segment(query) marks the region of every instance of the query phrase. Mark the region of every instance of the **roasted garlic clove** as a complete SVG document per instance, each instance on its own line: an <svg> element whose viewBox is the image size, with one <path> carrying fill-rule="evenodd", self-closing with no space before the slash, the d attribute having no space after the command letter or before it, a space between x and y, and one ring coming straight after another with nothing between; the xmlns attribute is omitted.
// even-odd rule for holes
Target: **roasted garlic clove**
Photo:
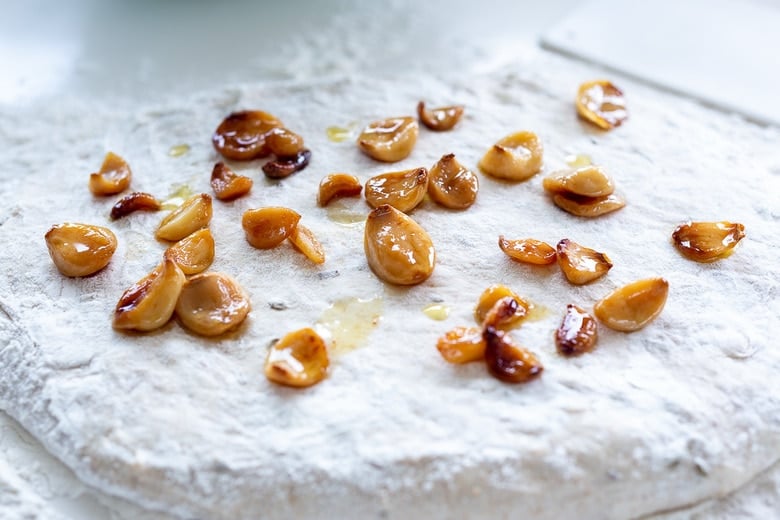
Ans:
<svg viewBox="0 0 780 520"><path fill-rule="evenodd" d="M507 327L507 323L511 323L516 317L518 312L524 315L526 311L522 310L518 299L511 296L504 296L498 300L486 314L482 324L483 328L488 326L502 329Z"/></svg>
<svg viewBox="0 0 780 520"><path fill-rule="evenodd" d="M418 124L412 117L398 117L373 122L364 129L358 138L358 146L363 152L374 159L385 162L397 162L407 157L411 152L416 142L418 134Z"/></svg>
<svg viewBox="0 0 780 520"><path fill-rule="evenodd" d="M287 334L270 348L265 361L265 375L272 382L288 386L299 387L306 387L316 384L326 376L329 363L329 358L327 348L323 339L312 328L305 328Z"/></svg>
<svg viewBox="0 0 780 520"><path fill-rule="evenodd" d="M608 130L618 126L628 117L624 96L621 90L607 80L597 80L586 82L580 85L576 100L576 108L580 117L604 130Z"/></svg>
<svg viewBox="0 0 780 520"><path fill-rule="evenodd" d="M435 252L433 244L427 232L417 223L408 216L389 205L383 205L373 210L366 219L364 239L364 248L369 266L379 278L389 283L400 285L414 285L424 281L432 274L435 264Z"/></svg>
<svg viewBox="0 0 780 520"><path fill-rule="evenodd" d="M358 178L355 176L344 173L334 173L324 177L320 183L317 202L321 206L326 206L335 198L359 196L362 191L362 186Z"/></svg>
<svg viewBox="0 0 780 520"><path fill-rule="evenodd" d="M509 240L502 235L498 239L499 248L508 256L514 260L525 263L537 265L548 265L556 262L556 251L553 247L546 243L541 241L529 238L525 239Z"/></svg>
<svg viewBox="0 0 780 520"><path fill-rule="evenodd" d="M269 150L274 154L278 156L287 157L295 156L304 149L304 142L302 137L288 129L279 127L271 130L267 135L266 140L266 144Z"/></svg>
<svg viewBox="0 0 780 520"><path fill-rule="evenodd" d="M426 193L428 184L428 172L426 168L418 168L409 170L385 173L372 177L366 182L364 194L367 202L374 208L387 204L403 212L407 212L413 209L422 202Z"/></svg>
<svg viewBox="0 0 780 520"><path fill-rule="evenodd" d="M160 202L151 194L143 192L133 192L117 201L110 212L110 216L112 220L118 219L137 211L158 211L161 207Z"/></svg>
<svg viewBox="0 0 780 520"><path fill-rule="evenodd" d="M65 223L58 225L54 225L45 235L45 239L48 250L53 262L61 274L70 277L81 277L93 274L104 268L110 261L117 247L117 240L115 234L108 228L86 224L72 223Z"/></svg>
<svg viewBox="0 0 780 520"><path fill-rule="evenodd" d="M108 152L105 157L100 169L97 173L91 173L89 180L89 189L94 195L103 196L117 194L129 187L132 175L130 168L126 161L121 157L112 152Z"/></svg>
<svg viewBox="0 0 780 520"><path fill-rule="evenodd" d="M212 264L215 254L215 243L210 230L206 228L194 232L188 236L180 240L165 251L164 258L170 258L176 263L185 275L191 275L199 273L205 270Z"/></svg>
<svg viewBox="0 0 780 520"><path fill-rule="evenodd" d="M446 154L431 169L429 173L428 193L433 201L447 208L454 209L465 209L469 207L475 202L479 187L478 177L471 171L461 165L455 158L455 154Z"/></svg>
<svg viewBox="0 0 780 520"><path fill-rule="evenodd" d="M225 274L212 272L195 275L184 284L174 310L181 323L190 330L202 336L217 336L237 327L243 322L251 308L248 296L233 278Z"/></svg>
<svg viewBox="0 0 780 520"><path fill-rule="evenodd" d="M289 237L297 225L301 217L298 213L291 209L283 207L266 207L257 209L247 210L242 216L242 225L248 242L253 246L260 249L270 249L276 247Z"/></svg>
<svg viewBox="0 0 780 520"><path fill-rule="evenodd" d="M156 238L169 241L177 241L191 234L195 231L208 226L212 216L212 198L207 194L200 193L188 199L180 206L167 215L161 222L155 234Z"/></svg>
<svg viewBox="0 0 780 520"><path fill-rule="evenodd" d="M267 156L270 152L266 144L266 138L273 129L283 126L280 120L268 113L261 111L242 111L232 113L222 121L215 131L212 137L212 142L216 150L226 158L236 160L250 160Z"/></svg>
<svg viewBox="0 0 780 520"><path fill-rule="evenodd" d="M557 259L559 267L569 282L576 285L580 285L588 283L597 279L605 275L613 265L607 255L586 247L580 245L568 239L563 239L557 245Z"/></svg>
<svg viewBox="0 0 780 520"><path fill-rule="evenodd" d="M298 223L291 232L288 238L295 248L306 256L310 260L316 264L321 264L325 262L325 253L322 245L311 230Z"/></svg>
<svg viewBox="0 0 780 520"><path fill-rule="evenodd" d="M543 151L542 143L534 133L523 131L506 136L489 149L479 162L479 168L486 174L496 178L513 181L525 181L540 171L542 165Z"/></svg>
<svg viewBox="0 0 780 520"><path fill-rule="evenodd" d="M237 174L222 162L217 162L212 171L210 183L217 199L224 201L233 200L242 196L249 192L253 185L253 180L249 177Z"/></svg>
<svg viewBox="0 0 780 520"><path fill-rule="evenodd" d="M175 262L169 258L165 258L152 272L125 291L120 298L114 313L113 325L114 329L125 330L150 331L165 325L170 319L173 313L183 285L185 281L185 276Z"/></svg>
<svg viewBox="0 0 780 520"><path fill-rule="evenodd" d="M653 320L661 313L667 299L669 284L664 278L651 278L637 281L617 289L598 302L594 307L594 313L598 319L608 327L616 331L631 332L641 329Z"/></svg>
<svg viewBox="0 0 780 520"><path fill-rule="evenodd" d="M626 203L622 197L614 193L603 197L584 197L576 195L563 193L556 193L552 195L555 205L567 212L576 216L589 218L593 218L618 210L624 207Z"/></svg>
<svg viewBox="0 0 780 520"><path fill-rule="evenodd" d="M514 299L518 304L513 314L508 314L498 321L490 324L495 327L506 329L516 325L528 312L530 308L530 304L524 300L507 286L500 284L496 284L487 288L480 296L474 311L474 317L477 323L484 324L490 312L499 301L506 297Z"/></svg>
<svg viewBox="0 0 780 520"><path fill-rule="evenodd" d="M603 197L614 193L614 184L612 180L601 167L590 165L572 170L559 171L552 174L543 180L543 187L547 192L570 194L587 197Z"/></svg>
<svg viewBox="0 0 780 520"><path fill-rule="evenodd" d="M482 336L482 332L481 328L473 327L465 327L459 326L447 332L438 339L436 346L442 357L448 362L457 364L461 364L483 359L485 351L485 342Z"/></svg>
<svg viewBox="0 0 780 520"><path fill-rule="evenodd" d="M305 169L308 165L312 155L309 149L304 149L294 155L290 156L280 156L273 160L266 163L262 169L267 178L278 179L285 178L292 174Z"/></svg>
<svg viewBox="0 0 780 520"><path fill-rule="evenodd" d="M745 237L744 225L725 221L719 222L689 222L679 225L672 234L673 242L677 249L687 258L700 262L712 262L729 256L739 241Z"/></svg>
<svg viewBox="0 0 780 520"><path fill-rule="evenodd" d="M464 109L463 105L457 105L431 109L426 109L424 101L419 101L417 108L418 116L421 122L428 128L435 131L444 131L452 129L458 123L462 116Z"/></svg>
<svg viewBox="0 0 780 520"><path fill-rule="evenodd" d="M572 304L568 304L564 317L560 326L555 333L555 341L558 352L563 355L568 356L578 355L592 350L597 342L598 334L596 320L588 313L583 309L578 306Z"/></svg>
<svg viewBox="0 0 780 520"><path fill-rule="evenodd" d="M484 328L483 335L485 342L485 359L489 372L499 380L510 383L522 383L527 382L540 375L543 369L542 365L532 352L516 344L508 333L493 327L489 326Z"/></svg>

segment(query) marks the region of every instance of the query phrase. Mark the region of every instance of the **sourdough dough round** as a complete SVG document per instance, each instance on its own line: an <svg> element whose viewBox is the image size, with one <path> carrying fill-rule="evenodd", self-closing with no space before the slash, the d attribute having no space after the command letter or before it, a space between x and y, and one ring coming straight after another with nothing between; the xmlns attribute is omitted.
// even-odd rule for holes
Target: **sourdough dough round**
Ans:
<svg viewBox="0 0 780 520"><path fill-rule="evenodd" d="M3 109L0 132L8 143L0 152L5 171L0 216L0 404L89 484L139 503L187 517L229 518L352 517L504 517L519 513L538 518L624 518L683 507L739 487L780 458L780 353L774 344L778 329L776 236L780 236L778 133L623 80L618 82L629 98L630 120L619 129L603 134L575 118L573 92L593 71L562 59L544 55L508 71L451 82L416 76L385 82L348 79L276 86L246 85L131 111L67 99L45 114ZM257 162L231 165L256 180L250 196L228 204L216 202L211 227L218 251L212 269L233 275L251 296L254 310L240 332L217 341L195 337L174 323L147 335L126 335L110 329L111 314L120 293L159 263L164 246L152 238L162 214L136 214L112 223L107 217L114 200L93 198L85 183L109 149L125 157L134 171L132 189L164 196L181 183L208 194L210 169L218 158L210 145L210 133L228 112L247 108L268 110L305 138L314 155L309 168L280 182L264 180ZM576 219L554 207L541 188L541 175L517 185L482 177L477 203L463 213L445 210L428 201L412 213L436 244L438 263L433 276L421 286L401 289L383 285L368 269L362 250L362 225L342 226L315 204L318 181L329 172L347 171L365 180L376 173L431 165L447 152L472 169L493 142L519 129L536 131L545 145L545 172L563 167L566 154L585 153L606 168L629 203L625 209L595 220ZM514 387L490 378L483 364L446 365L434 347L438 335L457 325L472 325L472 306L483 288L503 282L549 312L514 332L546 365L540 380ZM277 387L263 378L262 363L269 342L291 330L314 324L327 307L342 298L380 298L384 304L380 323L359 349L333 357L329 378L306 391ZM660 318L638 333L624 334L602 328L597 351L572 360L556 355L552 337L568 302L588 307L614 288L640 278L661 275L670 281L670 297ZM326 127L360 125L379 118L411 114L420 99L436 104L464 103L467 115L451 133L422 132L412 156L392 166L371 161L350 141L335 144L326 138ZM555 267L535 268L511 262L497 247L498 234L556 242L564 237L607 253L616 265L605 278L584 287L570 286ZM108 269L85 279L62 278L47 256L43 235L51 225L67 220L109 226L121 243ZM268 251L253 250L244 240L239 218L246 209L270 205L292 207L325 245L328 261L317 267L287 245ZM669 242L672 229L686 219L742 221L749 235L729 259L706 265L684 260ZM421 310L431 302L443 302L453 310L445 322L431 321ZM171 157L167 150L182 143L192 148L185 156ZM347 202L352 211L368 213L364 201Z"/></svg>

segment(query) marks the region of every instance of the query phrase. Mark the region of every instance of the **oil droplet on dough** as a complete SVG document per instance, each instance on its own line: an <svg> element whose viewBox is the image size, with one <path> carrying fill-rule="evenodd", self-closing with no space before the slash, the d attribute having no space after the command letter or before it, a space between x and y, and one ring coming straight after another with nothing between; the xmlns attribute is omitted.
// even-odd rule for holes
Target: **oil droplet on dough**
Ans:
<svg viewBox="0 0 780 520"><path fill-rule="evenodd" d="M175 184L171 186L168 198L163 201L161 205L161 209L166 210L172 210L177 208L185 201L194 195L193 190L186 184Z"/></svg>
<svg viewBox="0 0 780 520"><path fill-rule="evenodd" d="M330 340L331 352L335 354L340 354L348 352L360 347L368 336L378 324L381 318L383 310L383 300L379 296L370 299L348 298L335 301L330 307L325 310L314 327L323 337Z"/></svg>
<svg viewBox="0 0 780 520"><path fill-rule="evenodd" d="M326 209L328 218L335 223L348 227L353 227L365 222L367 215L358 211L353 210L350 205L345 205L342 201L337 201L329 204Z"/></svg>
<svg viewBox="0 0 780 520"><path fill-rule="evenodd" d="M579 154L575 155L570 155L565 158L566 163L573 168L579 168L592 165L592 160L590 156L585 154Z"/></svg>
<svg viewBox="0 0 780 520"><path fill-rule="evenodd" d="M343 142L349 139L353 136L353 132L356 125L355 123L352 123L346 127L331 126L326 129L327 136L330 141L338 143Z"/></svg>
<svg viewBox="0 0 780 520"><path fill-rule="evenodd" d="M537 321L541 321L545 319L550 316L550 311L547 307L529 302L529 308L527 313L523 321L529 321L533 322Z"/></svg>
<svg viewBox="0 0 780 520"><path fill-rule="evenodd" d="M170 147L169 152L169 156L174 157L179 157L189 152L190 148L189 144L181 144L175 145Z"/></svg>
<svg viewBox="0 0 780 520"><path fill-rule="evenodd" d="M450 311L450 307L446 305L439 303L433 303L423 308L423 313L430 319L438 321L442 321L446 319L449 315Z"/></svg>

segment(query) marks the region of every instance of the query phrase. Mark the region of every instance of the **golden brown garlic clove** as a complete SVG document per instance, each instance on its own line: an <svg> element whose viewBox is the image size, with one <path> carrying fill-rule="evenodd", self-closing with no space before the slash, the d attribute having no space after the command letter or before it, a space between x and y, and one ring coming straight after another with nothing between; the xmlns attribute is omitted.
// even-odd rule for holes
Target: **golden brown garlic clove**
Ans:
<svg viewBox="0 0 780 520"><path fill-rule="evenodd" d="M672 235L673 242L676 247L685 257L698 262L712 262L729 256L739 241L745 237L744 225L725 221L719 222L689 222L679 225L674 231Z"/></svg>
<svg viewBox="0 0 780 520"><path fill-rule="evenodd" d="M271 382L294 387L307 387L318 383L326 376L329 363L329 358L327 348L323 339L312 328L305 328L287 334L269 349L265 363L265 375Z"/></svg>
<svg viewBox="0 0 780 520"><path fill-rule="evenodd" d="M462 116L464 109L463 105L457 105L431 109L426 109L424 101L419 101L417 108L418 116L421 122L428 128L435 131L446 131L451 129L458 123Z"/></svg>
<svg viewBox="0 0 780 520"><path fill-rule="evenodd" d="M210 183L217 199L224 201L228 201L233 200L242 196L249 192L253 185L253 180L249 177L237 174L222 162L217 162L212 171Z"/></svg>
<svg viewBox="0 0 780 520"><path fill-rule="evenodd" d="M530 381L541 374L543 366L532 352L514 342L509 333L490 326L484 328L483 335L485 342L485 359L489 372L499 380L510 383L522 383Z"/></svg>
<svg viewBox="0 0 780 520"><path fill-rule="evenodd" d="M143 192L133 192L117 201L110 212L110 216L113 221L128 215L136 211L158 211L161 207L160 202L151 194Z"/></svg>
<svg viewBox="0 0 780 520"><path fill-rule="evenodd" d="M616 331L631 332L641 329L657 317L661 312L667 299L669 284L664 278L652 278L641 280L616 289L594 305L594 313L598 319L608 327Z"/></svg>
<svg viewBox="0 0 780 520"><path fill-rule="evenodd" d="M170 258L176 263L185 275L191 275L199 273L206 270L212 263L215 255L215 243L212 235L209 229L205 228L194 232L186 237L180 240L166 250L164 254L164 258Z"/></svg>
<svg viewBox="0 0 780 520"><path fill-rule="evenodd" d="M474 311L474 317L477 323L484 325L490 312L499 301L507 297L516 300L517 306L513 313L505 316L498 321L490 324L495 327L503 329L510 328L518 323L522 318L526 316L530 308L530 304L505 285L499 284L495 284L487 288L480 296Z"/></svg>
<svg viewBox="0 0 780 520"><path fill-rule="evenodd" d="M291 157L296 155L304 149L304 142L302 137L286 128L278 127L271 130L266 137L266 144L270 152L278 156L285 157Z"/></svg>
<svg viewBox="0 0 780 520"><path fill-rule="evenodd" d="M429 235L422 227L408 216L389 205L383 205L373 210L366 219L364 239L364 249L369 266L378 277L386 282L398 285L412 285L422 283L432 274L435 266L435 250Z"/></svg>
<svg viewBox="0 0 780 520"><path fill-rule="evenodd" d="M274 160L272 160L263 165L262 169L267 178L277 179L286 178L292 174L305 169L309 164L311 157L311 151L307 149L303 149L296 154L291 156L279 156Z"/></svg>
<svg viewBox="0 0 780 520"><path fill-rule="evenodd" d="M558 352L563 355L568 356L578 355L590 351L594 348L597 341L598 335L596 320L588 313L583 309L578 306L572 304L568 304L564 317L560 326L555 333L555 341Z"/></svg>
<svg viewBox="0 0 780 520"><path fill-rule="evenodd" d="M283 207L266 207L247 210L242 216L242 224L247 241L253 246L260 249L270 249L277 246L290 236L301 218L300 214L291 209Z"/></svg>
<svg viewBox="0 0 780 520"><path fill-rule="evenodd" d="M557 246L557 260L562 272L569 282L576 285L582 285L593 281L607 274L613 265L607 255L586 247L580 245L568 239L562 239Z"/></svg>
<svg viewBox="0 0 780 520"><path fill-rule="evenodd" d="M575 195L586 197L603 197L614 193L614 184L612 180L601 167L590 165L572 170L559 171L552 174L543 180L543 188L550 193L559 193Z"/></svg>
<svg viewBox="0 0 780 520"><path fill-rule="evenodd" d="M415 208L423 201L428 185L428 172L426 168L418 168L409 170L385 173L372 177L366 182L364 194L367 202L374 208L387 204L405 213Z"/></svg>
<svg viewBox="0 0 780 520"><path fill-rule="evenodd" d="M251 160L267 156L270 152L266 144L266 138L273 129L283 126L280 120L268 113L261 111L242 111L232 113L223 120L212 135L212 142L216 150L226 158L236 160Z"/></svg>
<svg viewBox="0 0 780 520"><path fill-rule="evenodd" d="M431 169L429 173L428 193L433 201L447 208L454 209L465 209L469 207L475 202L479 187L478 177L471 171L461 165L455 158L455 154L446 154Z"/></svg>
<svg viewBox="0 0 780 520"><path fill-rule="evenodd" d="M527 131L523 131L506 136L489 149L479 162L479 168L486 174L496 178L513 181L525 181L540 171L542 166L543 152L542 144L536 134Z"/></svg>
<svg viewBox="0 0 780 520"><path fill-rule="evenodd" d="M603 197L584 197L571 194L560 193L552 194L555 205L567 212L576 216L590 218L594 218L623 208L626 204L625 200L620 196L614 193Z"/></svg>
<svg viewBox="0 0 780 520"><path fill-rule="evenodd" d="M325 262L325 253L322 245L311 230L299 223L298 223L292 231L288 238L293 245L295 249L301 252L310 260L316 264L321 264Z"/></svg>
<svg viewBox="0 0 780 520"><path fill-rule="evenodd" d="M236 328L243 322L251 308L248 296L235 280L226 274L212 272L199 274L190 278L183 286L174 310L181 323L190 330L202 336L216 336Z"/></svg>
<svg viewBox="0 0 780 520"><path fill-rule="evenodd" d="M185 276L175 262L171 259L167 258L150 273L125 291L120 298L115 310L113 322L113 328L120 330L150 331L165 325L170 319L173 313L183 285L185 281Z"/></svg>
<svg viewBox="0 0 780 520"><path fill-rule="evenodd" d="M514 260L525 263L536 265L548 265L556 262L556 251L553 247L546 243L541 241L529 238L525 239L509 240L502 235L498 239L499 248L508 256Z"/></svg>
<svg viewBox="0 0 780 520"><path fill-rule="evenodd" d="M398 117L373 122L364 129L358 138L358 146L363 152L374 159L385 162L397 162L407 157L414 147L418 134L418 124L412 117Z"/></svg>
<svg viewBox="0 0 780 520"><path fill-rule="evenodd" d="M344 173L333 173L324 177L320 183L317 202L321 206L326 206L335 198L359 196L362 191L362 185L357 177Z"/></svg>
<svg viewBox="0 0 780 520"><path fill-rule="evenodd" d="M129 187L132 175L130 167L123 158L109 151L106 155L100 169L97 173L90 174L89 183L89 188L92 193L99 196L113 195L121 192Z"/></svg>
<svg viewBox="0 0 780 520"><path fill-rule="evenodd" d="M624 96L621 90L607 80L597 80L586 82L580 85L576 100L576 108L580 117L604 130L609 130L620 125L628 116Z"/></svg>
<svg viewBox="0 0 780 520"><path fill-rule="evenodd" d="M155 234L156 238L169 241L177 241L191 234L195 231L208 226L213 214L212 205L212 199L210 195L201 193L194 196L188 199L180 206L167 215L161 222Z"/></svg>
<svg viewBox="0 0 780 520"><path fill-rule="evenodd" d="M448 362L457 364L461 364L484 359L485 345L481 328L473 327L464 327L460 326L453 329L447 332L438 339L436 346L442 357Z"/></svg>
<svg viewBox="0 0 780 520"><path fill-rule="evenodd" d="M108 265L117 247L117 240L115 234L108 228L86 224L74 223L64 223L59 225L54 225L45 235L45 239L48 250L53 262L61 274L70 277L81 277L94 274Z"/></svg>

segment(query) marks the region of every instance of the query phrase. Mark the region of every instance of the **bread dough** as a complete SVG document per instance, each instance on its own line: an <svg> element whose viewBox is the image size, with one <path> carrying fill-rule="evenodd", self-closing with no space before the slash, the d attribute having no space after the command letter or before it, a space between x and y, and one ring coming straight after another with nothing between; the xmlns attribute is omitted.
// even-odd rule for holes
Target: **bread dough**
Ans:
<svg viewBox="0 0 780 520"><path fill-rule="evenodd" d="M8 143L0 152L4 169L0 224L0 404L84 481L111 494L184 517L273 518L332 516L403 518L525 514L537 518L625 518L683 507L736 489L780 459L780 354L773 344L778 327L776 240L779 235L780 133L623 80L613 79L626 92L631 118L620 128L604 134L577 119L572 105L576 87L594 71L564 59L543 54L531 62L487 75L451 80L417 76L382 82L358 78L278 85L242 85L148 107L111 106L70 98L42 113L25 107L1 109L0 133ZM251 195L231 203L216 202L211 226L218 250L212 269L233 275L250 294L254 310L240 332L216 341L195 337L174 323L147 335L126 335L110 329L111 315L120 293L159 263L164 248L152 235L163 214L139 213L113 223L107 217L115 198L95 199L85 185L108 149L125 157L133 170L132 189L164 197L180 183L209 194L210 169L217 160L209 135L227 112L247 108L268 110L305 138L314 155L309 168L280 182L265 180L257 162L232 165L256 180ZM368 270L362 247L362 226L337 224L315 201L319 179L341 170L361 177L432 164L447 152L472 169L493 142L519 129L536 131L545 145L545 173L563 167L566 154L585 153L606 168L629 203L622 211L593 220L578 219L558 210L541 190L542 174L518 185L482 177L477 203L464 212L447 211L427 201L411 214L434 239L438 262L433 276L419 287L387 287ZM473 324L472 307L484 287L502 282L548 311L513 334L546 365L541 379L527 385L509 386L489 377L482 362L456 367L444 362L434 347L437 337L454 326ZM333 357L328 379L306 391L277 387L264 378L261 365L269 342L292 330L313 324L334 301L347 298L382 299L382 319L360 348ZM640 278L660 275L670 280L670 297L660 318L638 333L624 334L602 328L595 352L571 360L556 355L552 337L568 302L588 308L614 288ZM422 129L414 152L400 164L379 164L361 154L353 142L329 142L326 127L362 125L379 118L411 114L420 98L434 106L462 102L467 113L453 132L435 133ZM565 237L608 254L615 266L605 278L580 288L568 284L556 267L536 268L511 262L497 247L498 234L556 242ZM91 278L62 278L48 258L43 236L50 225L68 220L107 226L117 234L119 246L110 266ZM292 207L326 246L327 262L316 267L286 244L269 252L254 249L245 242L239 218L246 209L274 205ZM729 259L706 265L685 260L669 242L673 228L687 219L742 221L748 235ZM421 310L431 302L442 302L452 309L445 322L431 321ZM170 146L186 143L192 148L180 158L168 155ZM346 202L353 212L369 212L363 200Z"/></svg>

